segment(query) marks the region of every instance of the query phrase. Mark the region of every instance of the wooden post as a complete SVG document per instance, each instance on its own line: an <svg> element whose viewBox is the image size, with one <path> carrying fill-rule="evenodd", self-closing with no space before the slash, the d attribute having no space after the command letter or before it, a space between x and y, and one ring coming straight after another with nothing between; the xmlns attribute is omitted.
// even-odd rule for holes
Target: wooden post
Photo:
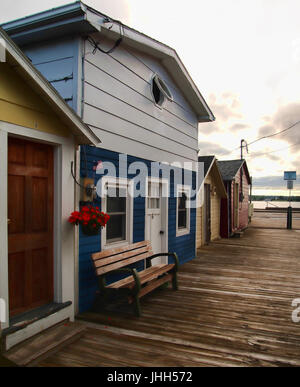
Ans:
<svg viewBox="0 0 300 387"><path fill-rule="evenodd" d="M289 206L287 212L287 229L292 229L292 208L293 207Z"/></svg>

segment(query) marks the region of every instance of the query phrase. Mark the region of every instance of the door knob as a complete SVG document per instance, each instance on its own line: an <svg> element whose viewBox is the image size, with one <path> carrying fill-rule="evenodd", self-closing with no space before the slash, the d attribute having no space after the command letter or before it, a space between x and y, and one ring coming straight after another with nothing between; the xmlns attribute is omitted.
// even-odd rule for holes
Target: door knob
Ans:
<svg viewBox="0 0 300 387"><path fill-rule="evenodd" d="M7 223L10 224L11 222L11 220L9 219L7 219Z"/></svg>
<svg viewBox="0 0 300 387"><path fill-rule="evenodd" d="M160 232L160 235L163 235L164 233L164 231L162 229Z"/></svg>

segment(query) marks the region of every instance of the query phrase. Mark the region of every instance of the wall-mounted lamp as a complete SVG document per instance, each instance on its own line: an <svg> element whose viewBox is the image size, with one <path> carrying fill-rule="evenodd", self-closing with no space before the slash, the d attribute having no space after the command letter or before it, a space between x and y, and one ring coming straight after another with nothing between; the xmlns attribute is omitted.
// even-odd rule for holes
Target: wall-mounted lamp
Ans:
<svg viewBox="0 0 300 387"><path fill-rule="evenodd" d="M81 180L81 185L76 179L73 169L73 160L71 163L71 173L74 180L76 184L82 188L81 199L81 201L86 202L93 202L96 197L96 187L94 184L94 179L92 178L88 178L86 177Z"/></svg>

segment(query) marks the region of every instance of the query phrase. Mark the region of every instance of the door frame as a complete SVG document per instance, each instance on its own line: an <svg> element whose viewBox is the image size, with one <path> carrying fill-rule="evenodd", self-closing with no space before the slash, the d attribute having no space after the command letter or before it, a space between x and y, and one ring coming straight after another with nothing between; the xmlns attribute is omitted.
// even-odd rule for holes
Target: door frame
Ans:
<svg viewBox="0 0 300 387"><path fill-rule="evenodd" d="M233 181L233 228L234 230L239 229L239 192L240 186L239 182Z"/></svg>
<svg viewBox="0 0 300 387"><path fill-rule="evenodd" d="M163 252L168 252L168 219L169 207L168 209L169 203L169 183L168 179L164 178L160 178L148 176L147 175L146 180L145 210L145 225L144 232L145 238L149 230L148 230L147 226L147 217L149 214L147 203L148 191L148 186L149 182L158 183L162 183L161 210L161 217L162 227L165 231L162 240L162 246ZM168 263L168 257L161 257L162 263Z"/></svg>
<svg viewBox="0 0 300 387"><path fill-rule="evenodd" d="M211 184L209 183L205 183L204 186L204 204L203 208L204 216L204 227L203 232L204 230L204 235L203 239L204 244L208 244L211 240L211 213L212 215L211 208ZM207 217L208 213L210 218L209 225L209 230L208 227L208 219ZM209 213L208 210L207 206L208 202L208 198L209 200ZM209 234L209 239L208 237Z"/></svg>
<svg viewBox="0 0 300 387"><path fill-rule="evenodd" d="M74 253L74 242L75 230L70 230L70 225L65 221L70 214L74 209L74 183L70 171L71 161L74 160L75 150L73 138L62 137L12 124L0 121L0 198L1 196L0 206L0 297L5 301L7 321L1 323L1 329L9 327L9 301L8 278L8 230L7 226L8 210L7 190L8 168L8 136L13 136L33 142L39 142L54 146L54 207L53 236L54 244L53 248L54 272L54 301L59 302L72 301L71 312L70 318L74 320L74 280L75 276L74 269L75 258Z"/></svg>

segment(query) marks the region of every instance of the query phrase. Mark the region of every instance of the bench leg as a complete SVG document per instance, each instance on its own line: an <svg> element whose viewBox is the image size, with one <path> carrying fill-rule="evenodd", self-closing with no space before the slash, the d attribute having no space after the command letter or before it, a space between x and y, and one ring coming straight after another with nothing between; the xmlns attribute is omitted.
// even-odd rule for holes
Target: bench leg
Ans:
<svg viewBox="0 0 300 387"><path fill-rule="evenodd" d="M178 285L177 272L174 272L172 278L172 282L173 290L178 290Z"/></svg>
<svg viewBox="0 0 300 387"><path fill-rule="evenodd" d="M141 311L140 302L138 295L137 294L134 298L134 302L133 302L135 313L138 316L136 317L140 317L142 315Z"/></svg>

